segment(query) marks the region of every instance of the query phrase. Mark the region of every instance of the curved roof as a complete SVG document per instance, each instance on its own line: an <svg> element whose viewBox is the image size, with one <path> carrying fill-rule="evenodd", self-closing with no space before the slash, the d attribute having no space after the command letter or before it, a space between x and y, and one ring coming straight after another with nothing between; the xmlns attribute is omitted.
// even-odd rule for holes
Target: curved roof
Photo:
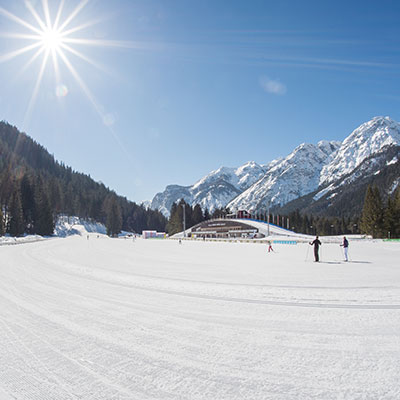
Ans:
<svg viewBox="0 0 400 400"><path fill-rule="evenodd" d="M190 228L186 230L186 236L187 235L203 224L207 224L207 226L212 226L212 224L224 223L225 224L230 222L234 225L237 226L241 225L243 228L247 227L250 229L257 229L261 233L267 237L281 236L294 237L298 239L303 239L310 240L313 236L302 234L297 233L278 226L270 223L269 226L269 236L268 235L268 223L264 221L255 220L251 219L229 219L219 218L205 221ZM173 237L183 237L183 232L173 235Z"/></svg>

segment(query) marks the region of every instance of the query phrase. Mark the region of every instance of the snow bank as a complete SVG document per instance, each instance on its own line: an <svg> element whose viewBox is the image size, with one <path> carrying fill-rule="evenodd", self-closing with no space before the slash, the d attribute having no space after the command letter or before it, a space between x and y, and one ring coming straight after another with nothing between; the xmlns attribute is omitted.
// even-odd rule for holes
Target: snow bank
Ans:
<svg viewBox="0 0 400 400"><path fill-rule="evenodd" d="M78 217L60 216L57 221L55 227L54 235L60 237L64 237L74 235L86 235L89 233L106 234L106 229L104 225L100 223L83 219Z"/></svg>
<svg viewBox="0 0 400 400"><path fill-rule="evenodd" d="M37 235L26 235L17 238L15 237L6 236L0 237L0 246L7 245L13 245L25 243L31 243L43 240L45 239L41 236Z"/></svg>
<svg viewBox="0 0 400 400"><path fill-rule="evenodd" d="M77 217L60 216L56 221L54 233L52 237L58 237L63 238L74 235L85 236L91 234L106 235L106 227L102 224L97 222L84 219ZM49 237L43 237L39 235L25 235L22 237L12 237L8 236L0 237L0 245L10 245L35 242L51 238ZM129 232L122 231L119 236L120 237L132 236L133 234Z"/></svg>

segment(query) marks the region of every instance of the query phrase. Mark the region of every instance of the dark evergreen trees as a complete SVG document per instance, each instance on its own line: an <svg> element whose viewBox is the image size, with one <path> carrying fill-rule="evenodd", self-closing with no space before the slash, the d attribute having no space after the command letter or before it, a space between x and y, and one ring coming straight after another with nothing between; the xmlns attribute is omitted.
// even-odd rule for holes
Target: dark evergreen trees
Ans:
<svg viewBox="0 0 400 400"><path fill-rule="evenodd" d="M106 224L108 215L103 207L106 198L113 197L121 214L122 222L122 230L140 232L145 229L153 229L161 231L165 231L167 220L161 213L136 204L118 195L100 183L94 182L89 176L75 172L71 168L59 163L40 145L14 127L4 122L0 122L0 207L9 232L11 222L12 231L20 231L20 225L15 203L18 199L13 197L14 190L18 190L22 209L23 231L29 233L51 234L55 218L59 213L93 220ZM12 214L10 209L13 203Z"/></svg>
<svg viewBox="0 0 400 400"><path fill-rule="evenodd" d="M182 199L178 203L174 203L171 208L170 215L167 225L167 231L170 236L174 234L183 231L183 220L184 222L183 214L185 211L185 225L187 229L205 220L201 207L197 204L193 207ZM209 216L207 209L205 213Z"/></svg>
<svg viewBox="0 0 400 400"><path fill-rule="evenodd" d="M5 233L5 229L4 216L2 211L0 207L0 236L3 236Z"/></svg>
<svg viewBox="0 0 400 400"><path fill-rule="evenodd" d="M379 237L382 233L383 229L383 206L380 194L378 189L375 185L375 187L368 186L365 198L360 223L361 232L375 237Z"/></svg>
<svg viewBox="0 0 400 400"><path fill-rule="evenodd" d="M9 210L9 220L8 233L12 236L18 237L24 235L24 228L23 213L21 201L20 191L17 189L15 189L11 199Z"/></svg>
<svg viewBox="0 0 400 400"><path fill-rule="evenodd" d="M204 219L203 213L200 205L198 204L196 204L193 209L192 216L192 221L193 225L195 225L203 221Z"/></svg>
<svg viewBox="0 0 400 400"><path fill-rule="evenodd" d="M112 236L112 237L117 235L121 232L122 224L122 218L121 209L118 203L114 197L106 201L106 211L107 215L106 222L107 235Z"/></svg>
<svg viewBox="0 0 400 400"><path fill-rule="evenodd" d="M36 201L35 208L36 211L35 216L34 229L34 233L44 236L49 236L53 234L55 225L54 218L48 197L47 193L42 190L44 189L40 187L37 189L37 193L35 197Z"/></svg>
<svg viewBox="0 0 400 400"><path fill-rule="evenodd" d="M400 187L398 187L394 194L393 198L394 208L394 231L391 237L395 237L399 238L400 236Z"/></svg>
<svg viewBox="0 0 400 400"><path fill-rule="evenodd" d="M384 236L391 238L396 238L400 237L400 186L394 193L392 197L389 197L387 201L387 205L384 212Z"/></svg>
<svg viewBox="0 0 400 400"><path fill-rule="evenodd" d="M394 200L390 196L387 201L387 205L384 211L384 236L387 232L387 235L389 238L394 236L395 234L396 236L396 209Z"/></svg>
<svg viewBox="0 0 400 400"><path fill-rule="evenodd" d="M183 229L183 212L182 207L177 204L178 203L173 203L170 213L170 217L167 224L167 231L169 235L173 235L174 234L182 231Z"/></svg>
<svg viewBox="0 0 400 400"><path fill-rule="evenodd" d="M36 208L36 204L33 183L31 177L26 173L21 180L20 185L21 195L21 199L23 215L25 230L28 233L34 233L35 219L37 211Z"/></svg>
<svg viewBox="0 0 400 400"><path fill-rule="evenodd" d="M229 209L225 208L226 207L222 207L220 208L216 208L213 212L211 216L211 218L222 218L226 217L227 214L229 214Z"/></svg>

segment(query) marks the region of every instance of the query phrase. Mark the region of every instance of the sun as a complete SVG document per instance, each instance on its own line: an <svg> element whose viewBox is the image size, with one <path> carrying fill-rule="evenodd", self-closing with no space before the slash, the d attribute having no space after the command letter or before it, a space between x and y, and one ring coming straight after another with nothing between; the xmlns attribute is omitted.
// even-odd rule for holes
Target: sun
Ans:
<svg viewBox="0 0 400 400"><path fill-rule="evenodd" d="M25 0L25 4L34 20L33 24L0 6L0 15L16 23L22 29L17 32L9 32L0 35L9 39L24 40L24 45L6 54L0 54L0 64L24 54L32 54L30 58L23 66L22 71L27 70L30 65L41 59L39 72L34 83L34 88L25 115L24 125L28 124L48 63L53 65L55 81L54 88L57 97L65 97L69 90L62 81L60 65L63 64L76 81L99 115L103 122L107 114L99 104L83 79L73 64L73 58L79 58L94 67L105 72L103 68L86 55L86 51L80 51L79 47L86 46L135 48L136 44L124 41L90 39L80 35L82 31L100 22L100 20L85 20L79 24L74 23L78 16L91 0L81 0L69 14L65 15L64 8L66 0L59 0L58 8L50 9L48 0L33 2ZM51 0L51 6L57 7L56 0Z"/></svg>
<svg viewBox="0 0 400 400"><path fill-rule="evenodd" d="M55 29L51 28L47 28L42 32L40 40L43 47L46 51L54 51L58 52L63 46L62 33L59 31Z"/></svg>

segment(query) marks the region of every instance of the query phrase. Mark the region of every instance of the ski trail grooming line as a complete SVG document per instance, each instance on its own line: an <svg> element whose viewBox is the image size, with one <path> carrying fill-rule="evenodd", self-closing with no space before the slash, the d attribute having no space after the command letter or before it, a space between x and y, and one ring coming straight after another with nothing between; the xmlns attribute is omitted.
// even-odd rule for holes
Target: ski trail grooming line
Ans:
<svg viewBox="0 0 400 400"><path fill-rule="evenodd" d="M37 363L43 367L53 379L57 382L59 386L66 394L72 398L77 399L78 399L78 396L77 396L70 392L70 391L58 377L54 372L49 369L48 368L45 363L37 357L17 335L12 329L9 325L4 319L0 317L0 322L4 325L7 330L23 348L25 348L28 353L32 355L33 359L37 361ZM43 339L37 338L41 341Z"/></svg>

